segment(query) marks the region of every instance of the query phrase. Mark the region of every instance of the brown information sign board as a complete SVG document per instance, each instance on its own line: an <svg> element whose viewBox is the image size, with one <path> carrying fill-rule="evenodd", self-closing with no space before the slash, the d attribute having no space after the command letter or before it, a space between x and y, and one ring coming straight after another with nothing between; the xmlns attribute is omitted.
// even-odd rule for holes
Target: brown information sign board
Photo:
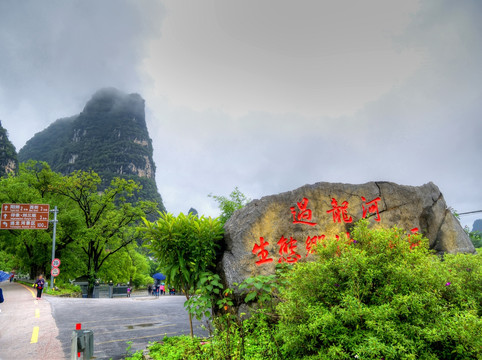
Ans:
<svg viewBox="0 0 482 360"><path fill-rule="evenodd" d="M45 230L48 228L49 218L49 204L2 204L1 213L0 229L38 229Z"/></svg>

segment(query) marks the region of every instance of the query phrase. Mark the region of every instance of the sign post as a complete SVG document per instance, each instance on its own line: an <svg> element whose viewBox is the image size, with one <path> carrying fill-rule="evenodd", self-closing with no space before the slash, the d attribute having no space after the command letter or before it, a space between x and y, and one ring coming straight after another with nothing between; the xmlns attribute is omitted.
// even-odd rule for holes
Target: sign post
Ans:
<svg viewBox="0 0 482 360"><path fill-rule="evenodd" d="M55 258L55 250L56 232L57 216L58 210L56 205L54 210L50 210L50 204L23 204L7 203L2 205L0 216L0 229L16 229L21 230L25 229L34 230L47 230L49 222L49 212L54 212L54 220L50 221L53 225L52 263L52 270L56 269L55 271L51 271L51 287L53 290L54 281L53 277L59 274L58 266L60 265L60 260ZM58 265L54 266L54 260L58 260Z"/></svg>
<svg viewBox="0 0 482 360"><path fill-rule="evenodd" d="M54 285L54 277L58 275L59 274L58 267L60 264L60 260L55 258L55 252L56 232L57 216L58 210L56 205L54 208L54 210L49 211L54 213L54 220L52 220L53 224L53 233L52 252L52 256L51 285L51 289L53 289ZM55 272L55 276L54 273L54 269L58 269ZM58 263L57 267L55 265Z"/></svg>

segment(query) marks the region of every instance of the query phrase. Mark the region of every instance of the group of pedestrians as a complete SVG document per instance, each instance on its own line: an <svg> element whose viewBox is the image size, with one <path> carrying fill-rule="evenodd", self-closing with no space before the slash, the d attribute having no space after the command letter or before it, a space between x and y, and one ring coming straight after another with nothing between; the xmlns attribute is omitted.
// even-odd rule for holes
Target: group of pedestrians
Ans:
<svg viewBox="0 0 482 360"><path fill-rule="evenodd" d="M151 285L148 286L148 291L149 295L152 295L158 297L165 294L165 287L164 283L160 284L157 284L153 286Z"/></svg>
<svg viewBox="0 0 482 360"><path fill-rule="evenodd" d="M166 293L166 285L163 283L159 283L161 284L149 285L148 286L148 294L151 295L158 297L161 295L165 295ZM169 292L169 295L175 295L175 291L174 288L167 287Z"/></svg>

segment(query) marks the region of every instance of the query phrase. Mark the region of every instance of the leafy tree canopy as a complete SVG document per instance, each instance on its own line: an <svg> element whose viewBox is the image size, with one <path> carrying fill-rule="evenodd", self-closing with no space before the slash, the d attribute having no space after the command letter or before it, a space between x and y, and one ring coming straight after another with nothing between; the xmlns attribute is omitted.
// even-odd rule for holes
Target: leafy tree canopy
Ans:
<svg viewBox="0 0 482 360"><path fill-rule="evenodd" d="M219 209L221 210L220 220L224 225L227 220L231 217L236 210L240 209L250 202L251 200L244 195L236 186L235 189L230 193L228 197L210 194L208 196L213 198L218 204Z"/></svg>
<svg viewBox="0 0 482 360"><path fill-rule="evenodd" d="M160 213L160 218L154 223L144 219L144 227L139 228L144 233L149 248L160 263L160 270L166 277L166 283L184 292L187 300L195 293L201 274L213 268L216 255L216 249L223 234L223 225L220 220L203 216L199 217L191 213L187 215L180 213L177 217L168 213ZM192 322L190 313L190 323L192 335Z"/></svg>
<svg viewBox="0 0 482 360"><path fill-rule="evenodd" d="M100 269L109 258L135 241L137 237L134 225L149 213L153 212L156 207L155 203L141 201L133 205L127 200L140 186L133 181L117 178L113 179L110 186L101 192L99 188L101 181L100 177L93 172L76 171L69 176L65 177L49 186L49 191L70 200L74 210L77 214L78 226L70 235L80 247L86 258L87 273L90 279L91 289Z"/></svg>
<svg viewBox="0 0 482 360"><path fill-rule="evenodd" d="M147 274L148 269L135 254L137 236L135 226L144 217L157 211L156 203L141 201L132 203L127 200L140 188L134 181L116 178L112 180L111 185L101 191L100 185L101 181L99 176L93 172L78 171L66 177L52 171L47 163L31 161L21 165L19 174L0 180L0 195L2 202L23 203L43 203L58 207L56 246L56 256L62 258L62 271L60 276L68 279L87 274L90 280L92 292L94 282L101 273L100 269L107 265L115 268L116 262L112 259L121 260L126 258L131 265L124 269L130 269L127 279L139 282L147 279L140 277L143 270ZM10 254L14 254L19 261L21 268L27 269L32 277L50 270L52 239L52 225L47 231L33 230L13 230L0 233L0 249ZM111 269L109 277L113 277Z"/></svg>

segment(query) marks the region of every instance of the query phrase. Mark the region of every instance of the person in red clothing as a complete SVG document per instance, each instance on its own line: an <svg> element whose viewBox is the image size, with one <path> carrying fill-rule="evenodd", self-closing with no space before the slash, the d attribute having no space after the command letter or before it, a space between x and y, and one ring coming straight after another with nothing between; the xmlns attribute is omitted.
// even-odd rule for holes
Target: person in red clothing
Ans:
<svg viewBox="0 0 482 360"><path fill-rule="evenodd" d="M39 275L39 276L37 280L34 284L34 285L37 289L37 300L39 300L41 299L42 291L44 287L45 283L45 280L43 279L43 275Z"/></svg>

